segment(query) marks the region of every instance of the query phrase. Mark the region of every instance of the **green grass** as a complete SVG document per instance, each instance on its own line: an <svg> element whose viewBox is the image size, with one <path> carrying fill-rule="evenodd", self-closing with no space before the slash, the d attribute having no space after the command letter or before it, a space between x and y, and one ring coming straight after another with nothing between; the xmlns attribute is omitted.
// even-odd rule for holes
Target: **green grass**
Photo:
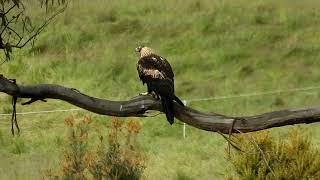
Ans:
<svg viewBox="0 0 320 180"><path fill-rule="evenodd" d="M0 66L0 72L7 77L16 78L18 83L24 84L43 83L55 83L75 88L87 94L102 98L117 100L124 100L147 90L138 79L135 65L138 59L133 49L140 44L146 44L169 60L175 72L176 94L183 99L203 98L210 97L318 85L320 78L320 4L317 0L297 1L286 0L279 2L275 0L261 1L244 0L228 1L193 0L181 1L142 1L132 2L127 0L111 1L94 0L90 1L79 0L70 4L65 13L57 18L39 37L34 48L28 47L21 51L16 50L12 61ZM143 125L140 141L149 158L145 175L147 179L223 179L229 165L224 156L225 141L217 134L202 131L188 126L186 139L182 139L182 126L178 124L170 126L163 115L140 119ZM79 112L17 116L23 133L20 138L11 138L9 116L0 117L0 179L39 179L42 170L58 166L60 152L64 145L66 128L62 120L71 114L78 118L88 114L92 116L96 126L105 126L110 123L110 117L95 115L85 111ZM274 110L315 106L319 105L320 92L315 90L306 92L270 95L255 97L188 103L191 107L208 112L215 112L230 115L251 115ZM73 108L70 104L50 99L47 103L37 102L29 106L18 105L18 111L32 111ZM299 125L312 135L315 145L320 146L319 124ZM10 98L0 93L0 113L10 113ZM275 128L272 132L284 137L292 127Z"/></svg>

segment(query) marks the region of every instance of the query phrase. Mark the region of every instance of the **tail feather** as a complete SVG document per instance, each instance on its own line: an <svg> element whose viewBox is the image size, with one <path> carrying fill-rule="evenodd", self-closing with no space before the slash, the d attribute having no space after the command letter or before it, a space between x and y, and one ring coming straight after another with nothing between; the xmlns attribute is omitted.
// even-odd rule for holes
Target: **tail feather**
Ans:
<svg viewBox="0 0 320 180"><path fill-rule="evenodd" d="M171 98L167 97L161 97L162 106L163 110L166 115L166 117L168 121L171 125L174 123L174 117L173 104L173 100Z"/></svg>
<svg viewBox="0 0 320 180"><path fill-rule="evenodd" d="M174 100L179 104L182 106L185 106L183 102L176 96L174 94Z"/></svg>

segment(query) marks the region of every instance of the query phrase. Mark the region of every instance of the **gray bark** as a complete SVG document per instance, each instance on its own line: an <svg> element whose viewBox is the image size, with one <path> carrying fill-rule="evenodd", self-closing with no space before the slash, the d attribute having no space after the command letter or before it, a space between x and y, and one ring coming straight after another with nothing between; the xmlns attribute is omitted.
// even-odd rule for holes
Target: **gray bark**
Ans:
<svg viewBox="0 0 320 180"><path fill-rule="evenodd" d="M82 93L74 89L65 87L60 85L48 84L40 84L25 86L16 84L0 75L0 92L20 98L31 98L32 100L29 104L37 100L48 99L58 99L95 113L104 115L124 117L131 116L143 116L146 111L151 110L162 111L160 101L157 100L150 96L138 96L126 101L113 101L92 97ZM174 109L175 117L181 121L199 129L227 134L231 128L233 133L244 132L248 132L257 131L274 127L306 123L312 123L320 121L320 107L304 109L291 109L276 111L254 116L237 117L233 117L212 113L206 113L195 110L188 107L183 107L176 103L175 102Z"/></svg>

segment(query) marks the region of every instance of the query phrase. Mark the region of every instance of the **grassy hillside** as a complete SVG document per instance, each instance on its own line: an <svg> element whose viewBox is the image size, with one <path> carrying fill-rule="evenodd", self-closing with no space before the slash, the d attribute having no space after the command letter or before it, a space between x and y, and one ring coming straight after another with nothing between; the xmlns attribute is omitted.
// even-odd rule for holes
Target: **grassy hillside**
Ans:
<svg viewBox="0 0 320 180"><path fill-rule="evenodd" d="M169 60L175 72L176 94L184 100L282 89L320 85L320 1L312 0L301 1L287 0L280 2L273 0L262 1L244 0L229 1L191 0L136 1L122 0L115 1L91 0L90 3L84 0L79 0L71 3L66 12L54 21L39 37L34 48L28 47L21 51L16 51L12 61L0 66L0 72L8 77L17 79L18 83L24 84L43 83L54 83L72 87L93 96L114 100L127 99L147 90L138 79L135 65L138 58L133 49L140 44L146 44ZM225 141L217 133L210 133L188 127L186 140L182 138L182 126L177 123L170 127L163 115L140 119L143 125L140 143L150 159L144 176L148 179L211 179L223 179L228 164L224 156ZM96 126L105 126L110 123L110 117L101 116L82 111L77 112L17 116L23 133L20 138L11 138L9 116L0 116L0 179L38 179L41 169L53 168L58 165L59 155L63 145L66 128L62 120L71 114L78 118L88 114L93 117ZM320 94L319 90L302 92L210 101L193 102L187 103L191 107L208 112L215 112L230 115L250 115L280 109L319 106ZM35 103L30 106L18 106L18 112L74 108L63 102L51 100L46 103ZM312 135L316 144L320 144L319 124L298 125ZM0 113L10 113L10 98L0 93ZM271 131L286 138L286 132L295 127L281 127Z"/></svg>

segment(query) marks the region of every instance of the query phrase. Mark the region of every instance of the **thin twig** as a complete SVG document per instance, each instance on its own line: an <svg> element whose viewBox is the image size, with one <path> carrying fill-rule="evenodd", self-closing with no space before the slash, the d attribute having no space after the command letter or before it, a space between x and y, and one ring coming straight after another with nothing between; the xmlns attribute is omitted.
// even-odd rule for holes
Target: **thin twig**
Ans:
<svg viewBox="0 0 320 180"><path fill-rule="evenodd" d="M7 23L1 32L0 35L2 35L5 30L6 30L9 25L15 18L12 18L11 20L7 22Z"/></svg>
<svg viewBox="0 0 320 180"><path fill-rule="evenodd" d="M1 61L0 66L4 64L6 61L6 59L2 59L1 57L2 63Z"/></svg>
<svg viewBox="0 0 320 180"><path fill-rule="evenodd" d="M17 96L12 96L12 103L13 109L12 114L11 125L12 123L11 130L13 136L15 135L14 131L14 127L13 124L15 124L15 128L16 127L18 131L18 135L20 135L20 129L17 121L16 110ZM13 82L12 83L16 85L16 80L14 79L8 79Z"/></svg>
<svg viewBox="0 0 320 180"><path fill-rule="evenodd" d="M232 133L232 131L234 128L235 123L237 119L234 119L229 130L229 139L231 139ZM228 141L228 153L230 156L230 148L231 150L230 145L230 141Z"/></svg>
<svg viewBox="0 0 320 180"><path fill-rule="evenodd" d="M13 6L6 11L3 15L5 15L9 13L16 5L15 3Z"/></svg>
<svg viewBox="0 0 320 180"><path fill-rule="evenodd" d="M274 177L276 179L277 179L275 174L271 167L269 165L266 159L266 157L263 151L259 146L255 140L251 135L244 133L243 134L240 130L236 129L234 129L245 136L257 149L258 150L259 150L261 156L265 164Z"/></svg>
<svg viewBox="0 0 320 180"><path fill-rule="evenodd" d="M218 133L219 134L226 140L228 141L228 145L230 145L234 148L239 151L244 152L242 149L235 144L234 143L231 139L232 138L229 138L225 135L219 131L217 131ZM230 156L230 151L229 154Z"/></svg>
<svg viewBox="0 0 320 180"><path fill-rule="evenodd" d="M21 45L17 44L14 46L12 47L18 48L22 48L29 42L37 36L51 21L52 20L58 15L62 13L66 9L67 5L66 5L54 14L42 24L34 34L31 37L30 36L28 40Z"/></svg>
<svg viewBox="0 0 320 180"><path fill-rule="evenodd" d="M19 40L17 44L18 44L22 41L23 37L18 34L20 33L18 33L13 29L10 27L8 27L9 30L13 32L17 37L18 35Z"/></svg>

